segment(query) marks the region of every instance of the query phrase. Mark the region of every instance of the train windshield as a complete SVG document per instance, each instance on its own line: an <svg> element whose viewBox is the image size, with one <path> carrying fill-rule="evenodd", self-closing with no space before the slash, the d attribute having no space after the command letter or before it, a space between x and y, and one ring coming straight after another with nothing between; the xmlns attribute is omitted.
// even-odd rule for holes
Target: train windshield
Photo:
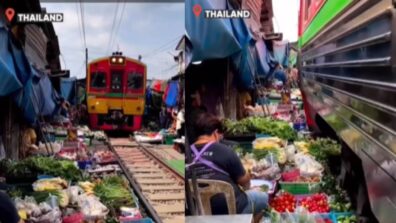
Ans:
<svg viewBox="0 0 396 223"><path fill-rule="evenodd" d="M134 73L129 73L128 76L127 82L128 90L138 90L142 89L143 85L143 75L140 73L132 72Z"/></svg>
<svg viewBox="0 0 396 223"><path fill-rule="evenodd" d="M111 74L111 90L114 92L122 92L122 75L123 75L122 71L112 71Z"/></svg>
<svg viewBox="0 0 396 223"><path fill-rule="evenodd" d="M93 72L95 73L91 73L91 87L96 88L105 88L106 86L106 74L103 72Z"/></svg>

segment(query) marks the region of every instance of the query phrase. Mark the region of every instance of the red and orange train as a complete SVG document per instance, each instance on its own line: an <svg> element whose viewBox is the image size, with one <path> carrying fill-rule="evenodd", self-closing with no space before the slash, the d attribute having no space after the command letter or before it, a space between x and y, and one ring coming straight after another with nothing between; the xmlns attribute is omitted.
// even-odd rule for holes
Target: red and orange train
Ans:
<svg viewBox="0 0 396 223"><path fill-rule="evenodd" d="M138 60L123 56L121 52L116 52L111 56L97 59L88 63L87 88L87 102L90 125L92 129L109 130L135 131L140 129L142 125L142 118L145 106L146 78L146 65Z"/></svg>

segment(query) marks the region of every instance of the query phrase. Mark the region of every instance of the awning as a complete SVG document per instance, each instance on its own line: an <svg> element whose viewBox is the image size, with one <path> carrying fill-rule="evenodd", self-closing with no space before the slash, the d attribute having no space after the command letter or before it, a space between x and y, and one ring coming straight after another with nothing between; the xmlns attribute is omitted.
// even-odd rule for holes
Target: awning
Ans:
<svg viewBox="0 0 396 223"><path fill-rule="evenodd" d="M12 53L9 51L10 39L9 33L0 23L0 79L1 77L0 86L0 96L6 96L15 91L22 88L22 84L17 76Z"/></svg>
<svg viewBox="0 0 396 223"><path fill-rule="evenodd" d="M71 77L73 78L61 78L61 88L60 86L61 92L61 96L69 102L74 105L76 104L76 84L77 78L75 77Z"/></svg>
<svg viewBox="0 0 396 223"><path fill-rule="evenodd" d="M32 67L32 75L23 88L15 94L14 100L16 104L21 110L26 121L31 124L35 124L38 116L52 116L56 107L54 95L56 95L53 88L48 75L45 74Z"/></svg>
<svg viewBox="0 0 396 223"><path fill-rule="evenodd" d="M244 21L239 19L205 19L203 11L198 17L191 11L186 14L186 26L187 34L192 46L192 51L191 62L202 61L202 60L224 58L232 55L242 50L243 46L249 41L250 36L247 35L248 31ZM186 2L186 10L193 10L194 5L198 4L202 7L202 11L209 9L232 9L227 0L190 0Z"/></svg>

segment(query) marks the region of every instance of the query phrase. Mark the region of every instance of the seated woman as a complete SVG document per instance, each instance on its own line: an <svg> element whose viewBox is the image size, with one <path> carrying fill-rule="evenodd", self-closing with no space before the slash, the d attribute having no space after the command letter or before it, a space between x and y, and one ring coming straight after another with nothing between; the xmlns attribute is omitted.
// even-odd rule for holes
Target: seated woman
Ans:
<svg viewBox="0 0 396 223"><path fill-rule="evenodd" d="M234 151L226 145L219 143L222 138L222 122L216 117L208 113L201 113L193 124L194 129L198 136L197 141L191 146L192 156L196 161L186 166L190 167L194 165L194 170L198 178L205 179L219 180L227 182L233 187L236 200L236 208L238 214L247 213L253 213L256 223L262 218L263 210L267 208L268 204L268 194L256 191L245 191L241 188L248 190L250 186L251 175L245 171L240 159ZM227 208L224 195L220 194L213 197L211 205L213 214L227 214ZM197 156L200 156L198 160Z"/></svg>

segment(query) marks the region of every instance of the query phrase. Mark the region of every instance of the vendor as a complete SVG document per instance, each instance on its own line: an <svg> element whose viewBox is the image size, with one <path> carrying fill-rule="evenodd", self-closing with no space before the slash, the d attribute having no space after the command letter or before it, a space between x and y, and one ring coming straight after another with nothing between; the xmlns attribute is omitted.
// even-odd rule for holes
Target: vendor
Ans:
<svg viewBox="0 0 396 223"><path fill-rule="evenodd" d="M184 135L185 129L185 124L184 113L185 113L184 109L184 105L182 102L180 105L180 108L176 116L176 127L177 137L180 138Z"/></svg>
<svg viewBox="0 0 396 223"><path fill-rule="evenodd" d="M39 150L39 149L36 144L37 138L37 136L35 130L31 128L26 128L23 133L22 136L22 142L23 142L21 147L20 156L21 159L25 158L33 154Z"/></svg>
<svg viewBox="0 0 396 223"><path fill-rule="evenodd" d="M20 220L17 209L15 208L14 204L10 198L9 199L8 195L1 191L0 192L0 222L5 223L16 223L20 222Z"/></svg>
<svg viewBox="0 0 396 223"><path fill-rule="evenodd" d="M197 135L193 126L193 124L197 119L197 118L200 114L205 113L207 112L207 108L202 104L201 97L199 91L197 91L189 97L191 97L191 104L189 108L187 108L189 112L187 113L186 118L186 123L187 137L189 142L195 142L197 138Z"/></svg>
<svg viewBox="0 0 396 223"><path fill-rule="evenodd" d="M277 61L275 64L275 69L273 73L273 79L277 80L282 82L284 86L287 82L287 77L285 73L283 67L282 69L281 63L280 65Z"/></svg>
<svg viewBox="0 0 396 223"><path fill-rule="evenodd" d="M240 92L238 96L239 96L239 108L237 112L237 117L238 119L242 119L247 117L251 115L254 111L254 107L252 105L252 97L251 97L249 92L247 91L243 91L245 92Z"/></svg>
<svg viewBox="0 0 396 223"><path fill-rule="evenodd" d="M226 145L219 143L222 138L223 126L221 121L216 117L208 113L201 113L193 124L198 137L194 144L191 147L192 152L195 162L188 164L189 167L193 166L198 178L224 181L230 184L234 190L236 201L237 214L243 214L254 213L255 223L262 218L263 210L267 208L268 204L268 196L265 192L251 191L245 191L241 188L248 190L250 187L250 182L251 178L249 173L245 171L240 159L234 151ZM227 214L227 207L223 194L218 194L213 197L211 204L213 214ZM200 154L200 160L195 157Z"/></svg>

